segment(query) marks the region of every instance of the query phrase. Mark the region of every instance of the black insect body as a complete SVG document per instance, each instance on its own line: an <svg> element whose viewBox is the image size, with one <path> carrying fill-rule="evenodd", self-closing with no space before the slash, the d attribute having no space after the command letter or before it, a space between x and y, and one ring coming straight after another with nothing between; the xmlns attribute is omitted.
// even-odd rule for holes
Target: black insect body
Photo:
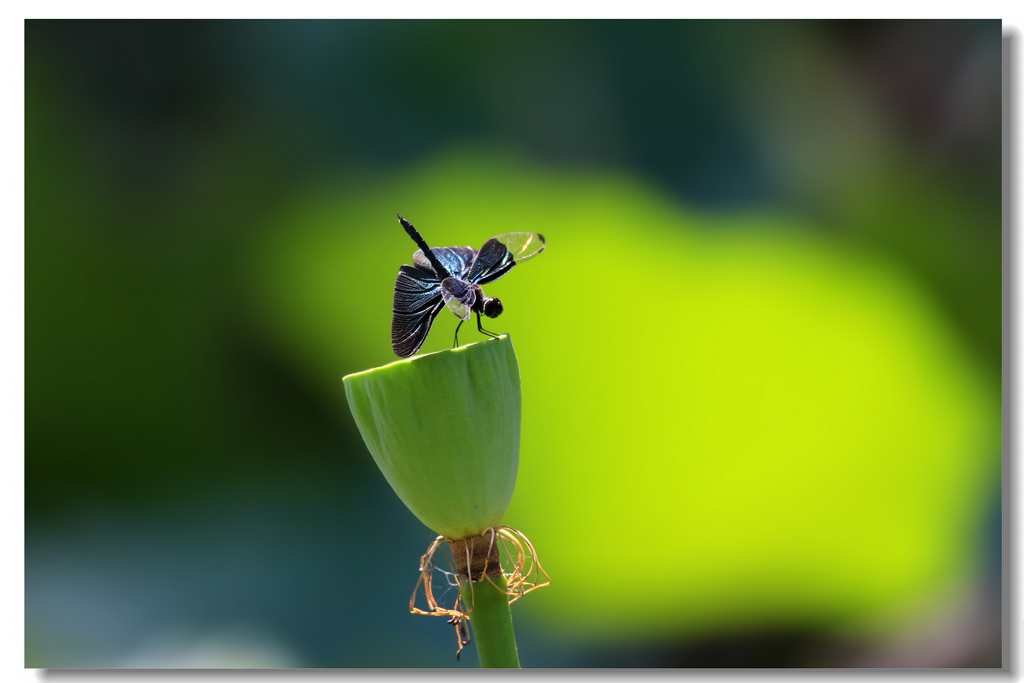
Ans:
<svg viewBox="0 0 1024 683"><path fill-rule="evenodd" d="M480 315L495 319L505 309L499 299L485 296L482 286L503 276L517 264L544 251L546 244L543 234L530 232L514 232L502 234L487 240L478 251L470 247L452 247L430 248L413 226L399 214L398 219L408 234L420 248L413 256L413 266L402 265L396 280L393 304L392 341L394 352L402 358L416 353L422 345L436 316L446 306L460 319L454 342L458 345L458 328L476 312L479 331L490 336L497 336L482 327Z"/></svg>

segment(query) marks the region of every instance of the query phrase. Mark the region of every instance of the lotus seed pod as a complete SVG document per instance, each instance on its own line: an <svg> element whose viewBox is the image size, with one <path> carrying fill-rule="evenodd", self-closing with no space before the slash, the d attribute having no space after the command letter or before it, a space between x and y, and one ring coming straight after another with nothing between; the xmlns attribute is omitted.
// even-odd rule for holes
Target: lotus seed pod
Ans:
<svg viewBox="0 0 1024 683"><path fill-rule="evenodd" d="M343 381L348 402L365 444L390 485L413 514L436 533L454 540L480 535L486 528L498 526L511 500L517 474L520 439L521 401L519 366L510 337L504 336L455 349L415 357L344 377Z"/></svg>

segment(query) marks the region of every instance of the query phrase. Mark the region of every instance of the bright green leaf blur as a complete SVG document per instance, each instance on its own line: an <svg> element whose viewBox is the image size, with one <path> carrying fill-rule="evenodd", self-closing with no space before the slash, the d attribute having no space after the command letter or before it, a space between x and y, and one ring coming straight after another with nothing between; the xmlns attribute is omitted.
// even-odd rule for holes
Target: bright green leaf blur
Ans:
<svg viewBox="0 0 1024 683"><path fill-rule="evenodd" d="M335 394L339 376L392 361L389 333L394 276L416 249L393 217L400 210L433 246L480 245L492 235L515 230L542 231L549 241L547 251L484 289L507 307L489 329L514 334L522 375L523 419L519 481L505 522L529 535L554 583L516 605L517 611L566 632L653 634L769 622L808 622L871 627L914 600L948 589L979 561L974 534L999 471L999 396L921 286L878 256L848 250L774 216L695 216L628 177L547 170L480 154L455 154L413 170L338 181L295 208L257 252L255 261L265 322L313 379ZM450 348L457 319L442 310L422 351ZM477 334L464 325L463 344Z"/></svg>

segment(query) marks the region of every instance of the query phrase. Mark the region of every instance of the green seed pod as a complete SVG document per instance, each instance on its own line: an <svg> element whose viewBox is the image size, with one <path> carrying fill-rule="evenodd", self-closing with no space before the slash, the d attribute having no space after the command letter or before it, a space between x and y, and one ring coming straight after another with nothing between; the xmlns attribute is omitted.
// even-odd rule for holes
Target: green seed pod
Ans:
<svg viewBox="0 0 1024 683"><path fill-rule="evenodd" d="M517 472L520 440L521 398L519 366L510 337L505 336L455 349L420 356L343 377L348 402L363 439L384 476L407 507L428 527L446 538L456 540L479 535L489 527L498 526L511 500Z"/></svg>

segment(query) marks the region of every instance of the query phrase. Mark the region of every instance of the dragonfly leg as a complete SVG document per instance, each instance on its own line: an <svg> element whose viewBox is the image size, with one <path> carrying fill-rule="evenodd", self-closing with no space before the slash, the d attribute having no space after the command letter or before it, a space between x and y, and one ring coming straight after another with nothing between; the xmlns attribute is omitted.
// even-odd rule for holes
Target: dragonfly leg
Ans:
<svg viewBox="0 0 1024 683"><path fill-rule="evenodd" d="M499 335L495 333L491 332L487 330L482 327L481 318L479 311L478 310L477 315L478 330L482 333L490 336L491 337L498 337Z"/></svg>
<svg viewBox="0 0 1024 683"><path fill-rule="evenodd" d="M459 344L458 343L458 333L459 329L463 323L464 322L466 322L462 320L461 319L457 326L455 333L455 339L453 348L457 348Z"/></svg>

